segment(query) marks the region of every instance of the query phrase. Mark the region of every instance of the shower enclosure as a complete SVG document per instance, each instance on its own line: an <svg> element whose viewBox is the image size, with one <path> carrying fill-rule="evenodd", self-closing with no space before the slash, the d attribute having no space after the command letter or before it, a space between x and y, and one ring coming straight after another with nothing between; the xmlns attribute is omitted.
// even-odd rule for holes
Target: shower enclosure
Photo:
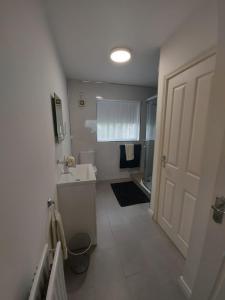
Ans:
<svg viewBox="0 0 225 300"><path fill-rule="evenodd" d="M155 132L156 118L156 112L157 96L154 96L146 100L146 135L144 143L144 175L142 180L145 187L150 192L151 192L152 180L153 162L154 152Z"/></svg>

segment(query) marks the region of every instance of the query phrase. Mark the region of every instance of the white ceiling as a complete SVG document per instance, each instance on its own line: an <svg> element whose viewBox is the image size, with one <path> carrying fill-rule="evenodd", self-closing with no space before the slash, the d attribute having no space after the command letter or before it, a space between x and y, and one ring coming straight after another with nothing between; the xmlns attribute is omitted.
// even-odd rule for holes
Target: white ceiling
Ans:
<svg viewBox="0 0 225 300"><path fill-rule="evenodd" d="M104 81L116 83L121 83L154 86L157 84L157 75L159 55L159 48L171 35L189 16L199 4L202 0L45 0L47 12L50 24L65 71L68 78L72 78L95 81ZM123 65L115 65L109 59L109 53L112 48L126 46L132 50L133 54L131 63Z"/></svg>

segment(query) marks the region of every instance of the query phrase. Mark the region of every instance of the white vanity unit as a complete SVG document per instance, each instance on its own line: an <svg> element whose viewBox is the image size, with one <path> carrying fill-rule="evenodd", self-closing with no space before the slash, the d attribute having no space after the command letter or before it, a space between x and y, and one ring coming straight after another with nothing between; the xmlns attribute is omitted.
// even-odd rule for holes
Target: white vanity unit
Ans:
<svg viewBox="0 0 225 300"><path fill-rule="evenodd" d="M87 233L90 235L91 239L93 245L96 245L97 240L96 233L96 179L94 169L91 164L81 164L73 168L69 168L69 174L61 174L57 185L59 210L61 214L63 222L67 243L71 237L78 233Z"/></svg>

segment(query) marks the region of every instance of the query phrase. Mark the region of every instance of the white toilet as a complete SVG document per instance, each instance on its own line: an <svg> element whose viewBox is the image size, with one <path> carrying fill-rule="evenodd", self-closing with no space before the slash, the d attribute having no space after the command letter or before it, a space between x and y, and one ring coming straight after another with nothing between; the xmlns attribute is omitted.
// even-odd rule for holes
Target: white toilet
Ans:
<svg viewBox="0 0 225 300"><path fill-rule="evenodd" d="M95 175L97 175L97 169L95 163L96 165L95 156L96 152L94 150L90 150L88 151L81 151L79 154L79 160L80 164L92 164L94 168Z"/></svg>

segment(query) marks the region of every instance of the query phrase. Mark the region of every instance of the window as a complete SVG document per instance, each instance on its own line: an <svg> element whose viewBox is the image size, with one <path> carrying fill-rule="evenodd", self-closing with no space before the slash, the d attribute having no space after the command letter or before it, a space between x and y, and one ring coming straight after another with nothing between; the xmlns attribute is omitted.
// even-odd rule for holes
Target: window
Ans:
<svg viewBox="0 0 225 300"><path fill-rule="evenodd" d="M139 140L140 124L140 102L136 101L118 100L98 100L97 103L97 141L103 142L104 141L135 141Z"/></svg>

